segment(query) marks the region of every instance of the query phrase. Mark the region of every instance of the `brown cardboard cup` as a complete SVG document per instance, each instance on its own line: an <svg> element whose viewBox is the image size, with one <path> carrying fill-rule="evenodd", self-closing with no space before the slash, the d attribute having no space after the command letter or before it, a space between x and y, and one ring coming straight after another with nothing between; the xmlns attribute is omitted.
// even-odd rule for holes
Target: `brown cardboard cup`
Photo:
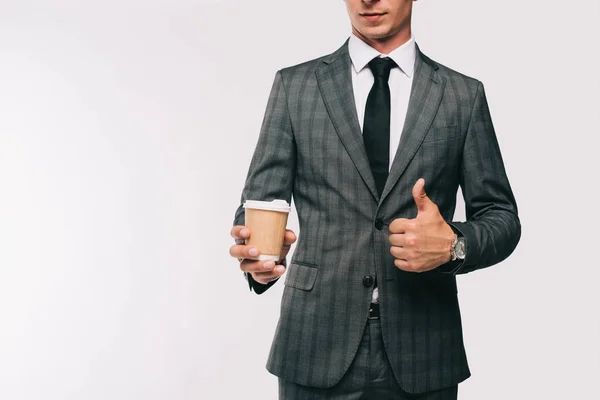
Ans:
<svg viewBox="0 0 600 400"><path fill-rule="evenodd" d="M259 249L260 255L253 259L260 260L268 260L279 261L287 224L288 217L291 207L285 200L274 200L271 202L248 200L244 203L245 213L245 226L251 230L250 238L245 241L247 245L255 247Z"/></svg>

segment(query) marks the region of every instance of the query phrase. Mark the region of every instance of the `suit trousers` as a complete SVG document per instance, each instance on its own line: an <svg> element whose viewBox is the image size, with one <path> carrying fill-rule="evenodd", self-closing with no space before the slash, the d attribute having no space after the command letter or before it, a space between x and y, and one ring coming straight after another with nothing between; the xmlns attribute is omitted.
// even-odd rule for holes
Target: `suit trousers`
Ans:
<svg viewBox="0 0 600 400"><path fill-rule="evenodd" d="M386 400L457 400L458 385L437 391L420 394L410 394L402 390L395 379L385 352L382 336L380 319L370 319L367 323L356 355L348 370L339 382L331 388L316 388L304 386L279 378L279 400L286 400Z"/></svg>

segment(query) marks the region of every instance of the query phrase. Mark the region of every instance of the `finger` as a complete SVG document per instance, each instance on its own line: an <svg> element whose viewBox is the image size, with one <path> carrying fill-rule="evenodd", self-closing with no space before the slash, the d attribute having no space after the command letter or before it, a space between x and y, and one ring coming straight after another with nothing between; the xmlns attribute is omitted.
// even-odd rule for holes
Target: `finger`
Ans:
<svg viewBox="0 0 600 400"><path fill-rule="evenodd" d="M417 206L418 212L424 211L427 205L427 195L424 188L425 184L425 180L423 178L419 178L413 187L412 192L413 197L414 201Z"/></svg>
<svg viewBox="0 0 600 400"><path fill-rule="evenodd" d="M234 239L238 240L242 239L246 239L250 237L250 229L242 225L238 225L233 227L232 228L230 234Z"/></svg>
<svg viewBox="0 0 600 400"><path fill-rule="evenodd" d="M394 262L395 266L400 269L405 271L412 272L412 270L409 265L408 261L400 259L395 259Z"/></svg>
<svg viewBox="0 0 600 400"><path fill-rule="evenodd" d="M402 247L395 246L391 246L390 249L390 253L397 259L403 260L406 261L409 259L409 254L408 250Z"/></svg>
<svg viewBox="0 0 600 400"><path fill-rule="evenodd" d="M284 237L284 245L289 246L296 242L297 238L296 234L291 230L287 228Z"/></svg>
<svg viewBox="0 0 600 400"><path fill-rule="evenodd" d="M240 264L240 269L245 272L252 272L250 273L259 272L267 272L272 271L275 267L275 262L271 260L266 261L248 260L243 260Z"/></svg>
<svg viewBox="0 0 600 400"><path fill-rule="evenodd" d="M278 265L273 271L267 272L256 272L252 274L253 278L257 281L264 284L268 283L280 277L285 272L286 268L282 265Z"/></svg>
<svg viewBox="0 0 600 400"><path fill-rule="evenodd" d="M407 226L410 220L411 219L403 218L398 218L394 220L393 220L391 224L389 225L389 229L390 233L395 234L401 234L406 232Z"/></svg>
<svg viewBox="0 0 600 400"><path fill-rule="evenodd" d="M257 257L260 253L259 249L255 247L244 245L234 245L230 247L230 255L235 258L253 258Z"/></svg>
<svg viewBox="0 0 600 400"><path fill-rule="evenodd" d="M405 247L407 243L406 234L391 234L388 239L390 243L394 246Z"/></svg>

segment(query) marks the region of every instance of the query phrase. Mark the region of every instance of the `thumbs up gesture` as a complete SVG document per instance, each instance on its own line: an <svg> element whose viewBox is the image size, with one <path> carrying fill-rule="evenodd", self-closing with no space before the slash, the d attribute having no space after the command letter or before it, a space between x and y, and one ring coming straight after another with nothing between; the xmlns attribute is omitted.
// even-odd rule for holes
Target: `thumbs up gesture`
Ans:
<svg viewBox="0 0 600 400"><path fill-rule="evenodd" d="M389 240L392 246L390 250L395 259L394 263L399 269L410 272L423 272L434 269L451 260L450 249L455 236L453 231L440 214L438 206L426 195L424 187L426 181L422 178L417 181L412 190L413 197L418 211L416 218L411 219L401 218L395 219L389 226L390 235Z"/></svg>

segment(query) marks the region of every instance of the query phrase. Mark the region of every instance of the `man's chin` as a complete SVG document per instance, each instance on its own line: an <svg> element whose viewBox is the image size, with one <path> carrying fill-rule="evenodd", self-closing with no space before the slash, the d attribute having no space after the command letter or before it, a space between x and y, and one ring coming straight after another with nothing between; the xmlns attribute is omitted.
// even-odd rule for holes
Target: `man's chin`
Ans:
<svg viewBox="0 0 600 400"><path fill-rule="evenodd" d="M380 26L382 27L369 27L365 29L361 30L361 34L368 39L373 40L381 40L386 38L390 36L390 30L386 27Z"/></svg>

